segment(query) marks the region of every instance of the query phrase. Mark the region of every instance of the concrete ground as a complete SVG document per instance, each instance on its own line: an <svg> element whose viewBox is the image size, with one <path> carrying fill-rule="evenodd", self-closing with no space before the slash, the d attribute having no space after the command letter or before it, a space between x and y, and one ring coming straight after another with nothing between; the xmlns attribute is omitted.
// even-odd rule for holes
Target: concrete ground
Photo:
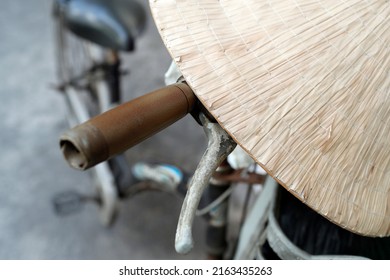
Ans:
<svg viewBox="0 0 390 280"><path fill-rule="evenodd" d="M204 222L196 219L194 236L196 244L193 252L185 256L178 255L174 250L174 235L182 200L168 194L158 193L144 193L121 204L118 221L110 228L105 228L100 224L96 207L88 206L79 213L65 217L58 217L52 212L51 198L59 192L72 189L90 193L94 191L88 174L70 169L63 159L58 147L58 136L66 129L64 99L49 86L55 81L54 38L54 27L50 16L51 0L24 1L20 0L2 0L0 11L0 143L0 259L201 259L205 257L204 246ZM192 171L206 146L202 130L189 116L126 153L130 161L154 159L178 164ZM125 64L131 71L131 75L125 78L123 85L126 101L163 85L163 74L171 61L161 41L152 21L149 16L147 29L137 43L137 52L124 55Z"/></svg>

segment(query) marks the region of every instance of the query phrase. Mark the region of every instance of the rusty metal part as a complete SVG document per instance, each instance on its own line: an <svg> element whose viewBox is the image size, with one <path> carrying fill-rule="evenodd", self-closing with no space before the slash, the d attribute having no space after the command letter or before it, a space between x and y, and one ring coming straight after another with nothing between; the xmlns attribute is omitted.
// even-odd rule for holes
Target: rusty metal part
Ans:
<svg viewBox="0 0 390 280"><path fill-rule="evenodd" d="M192 229L192 225L198 205L205 187L207 186L211 177L217 168L221 163L236 146L236 144L228 134L220 127L218 123L211 123L202 113L200 118L202 122L204 130L208 139L208 147L203 156L189 184L189 187L184 201L182 207L176 232L175 247L176 251L183 254L187 253L193 248Z"/></svg>
<svg viewBox="0 0 390 280"><path fill-rule="evenodd" d="M227 160L226 158L215 171L211 178L210 179L210 184L214 185L215 186L219 186L223 187L230 184L230 182L226 180L224 180L225 176L233 172L234 170L230 165Z"/></svg>
<svg viewBox="0 0 390 280"><path fill-rule="evenodd" d="M228 174L216 173L213 176L213 180L216 180L227 183L236 183L257 184L263 184L265 180L266 176L267 175L256 174L258 173L252 172L248 172L244 169L237 169Z"/></svg>
<svg viewBox="0 0 390 280"><path fill-rule="evenodd" d="M231 167L227 160L224 160L214 173L210 181L211 184L224 186L224 185L233 183L256 184L263 184L267 175L262 175L255 172L248 171L248 168L235 169Z"/></svg>
<svg viewBox="0 0 390 280"><path fill-rule="evenodd" d="M196 98L190 87L184 83L178 83L155 91L123 104L67 131L60 138L60 144L64 157L71 166L77 169L84 170L106 160L114 155L122 152L137 144L175 122L190 112L195 104Z"/></svg>

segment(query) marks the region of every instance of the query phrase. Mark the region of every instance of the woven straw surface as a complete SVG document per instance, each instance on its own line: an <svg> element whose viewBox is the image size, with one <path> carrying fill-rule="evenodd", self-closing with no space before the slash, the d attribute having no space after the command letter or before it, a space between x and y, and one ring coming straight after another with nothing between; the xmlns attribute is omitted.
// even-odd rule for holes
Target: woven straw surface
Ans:
<svg viewBox="0 0 390 280"><path fill-rule="evenodd" d="M373 236L390 236L390 80L389 69L390 1L322 0L269 1L261 0L187 0L151 0L151 9L163 40L187 81L204 104L233 138L264 168L298 198L315 210L339 225L357 233Z"/></svg>

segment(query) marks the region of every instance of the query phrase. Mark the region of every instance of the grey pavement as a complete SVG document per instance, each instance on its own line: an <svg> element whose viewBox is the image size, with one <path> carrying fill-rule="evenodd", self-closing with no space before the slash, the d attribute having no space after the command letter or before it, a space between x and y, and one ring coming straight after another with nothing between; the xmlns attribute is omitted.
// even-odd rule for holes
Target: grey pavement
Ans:
<svg viewBox="0 0 390 280"><path fill-rule="evenodd" d="M2 0L0 8L0 184L0 259L205 259L204 244L204 221L195 220L195 249L189 255L181 256L174 251L174 236L182 200L168 194L152 192L141 194L130 200L121 202L118 220L111 228L104 228L100 223L96 206L91 205L73 215L59 218L52 211L51 198L59 192L71 189L87 193L93 193L93 187L88 174L70 169L64 161L58 147L58 136L66 129L64 99L48 86L55 81L55 73L53 24L50 17L51 1L47 0L24 1L20 0ZM194 170L206 143L201 129L189 116L126 153L130 162L149 160L166 161L180 165L189 170ZM147 29L137 43L137 52L123 55L125 64L132 72L124 79L123 87L126 101L163 85L163 74L169 65L170 58L163 45L150 17Z"/></svg>

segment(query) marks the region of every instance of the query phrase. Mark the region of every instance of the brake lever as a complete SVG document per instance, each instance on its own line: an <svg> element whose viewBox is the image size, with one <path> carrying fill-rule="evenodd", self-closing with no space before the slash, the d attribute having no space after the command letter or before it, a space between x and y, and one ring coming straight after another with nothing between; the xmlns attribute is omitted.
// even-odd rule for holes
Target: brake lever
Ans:
<svg viewBox="0 0 390 280"><path fill-rule="evenodd" d="M199 118L203 126L206 135L208 139L208 146L200 161L196 170L190 181L187 193L184 200L180 214L176 232L175 244L175 248L178 253L185 254L189 252L193 247L192 228L194 217L203 192L213 174L218 167L236 147L236 143L218 123L211 122L202 112Z"/></svg>

